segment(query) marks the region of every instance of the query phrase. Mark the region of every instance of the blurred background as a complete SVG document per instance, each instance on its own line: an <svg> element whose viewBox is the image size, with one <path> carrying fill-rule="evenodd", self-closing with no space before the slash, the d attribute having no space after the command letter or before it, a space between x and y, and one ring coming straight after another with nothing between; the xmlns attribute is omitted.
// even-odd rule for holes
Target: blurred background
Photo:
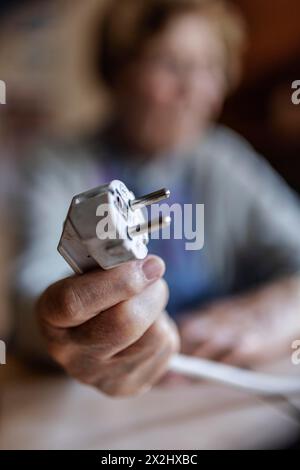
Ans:
<svg viewBox="0 0 300 470"><path fill-rule="evenodd" d="M104 118L109 105L104 90L99 89L99 82L94 71L92 58L94 37L93 32L107 0L37 0L1 0L0 5L0 79L7 83L7 104L0 107L0 169L1 217L4 218L4 195L10 193L16 183L16 168L23 155L43 136L67 137L86 133L97 127ZM268 159L294 189L300 192L300 162L299 158L300 138L300 117L299 108L291 103L291 83L300 77L300 4L298 0L271 0L232 0L245 15L250 40L245 59L243 80L238 90L227 101L222 118L223 122L240 132ZM8 224L2 224L0 256L9 253L8 241L10 237L3 233L3 226ZM4 322L6 305L3 299L1 304L0 335L4 336ZM1 276L0 289L5 292L5 276Z"/></svg>
<svg viewBox="0 0 300 470"><path fill-rule="evenodd" d="M13 196L14 188L18 181L18 166L24 154L30 152L38 140L46 136L65 137L88 133L105 118L109 105L105 90L99 88L98 78L94 72L92 56L93 32L107 0L1 0L0 5L0 79L5 81L7 86L7 104L0 107L0 339L8 338L10 318L6 296L10 250L13 243L9 227L9 207L6 201ZM300 0L231 0L242 11L246 19L250 41L246 54L242 84L227 101L221 120L247 138L296 191L300 192L300 109L291 102L292 82L300 78Z"/></svg>

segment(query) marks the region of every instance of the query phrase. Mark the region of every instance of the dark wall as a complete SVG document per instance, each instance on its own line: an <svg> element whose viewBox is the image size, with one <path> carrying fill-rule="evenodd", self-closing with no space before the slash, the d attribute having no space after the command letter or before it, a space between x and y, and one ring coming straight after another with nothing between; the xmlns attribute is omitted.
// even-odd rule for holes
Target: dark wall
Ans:
<svg viewBox="0 0 300 470"><path fill-rule="evenodd" d="M293 81L300 80L300 4L299 0L234 0L241 9L247 19L249 39L249 46L245 59L245 71L243 81L241 86L235 95L228 100L222 119L249 139L259 151L263 153L272 164L287 180L295 189L300 190L300 106L293 105L291 100L292 92L291 86Z"/></svg>

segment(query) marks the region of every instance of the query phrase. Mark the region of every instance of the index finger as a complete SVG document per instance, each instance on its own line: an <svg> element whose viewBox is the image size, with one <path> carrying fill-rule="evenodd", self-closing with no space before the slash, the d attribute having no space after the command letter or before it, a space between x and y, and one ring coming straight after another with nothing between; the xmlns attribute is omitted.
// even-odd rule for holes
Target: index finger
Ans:
<svg viewBox="0 0 300 470"><path fill-rule="evenodd" d="M134 261L126 263L121 266L108 271L101 270L92 272L86 274L65 279L54 284L47 289L38 302L38 311L41 319L52 326L60 328L65 328L77 326L84 323L101 312L110 308L123 301L127 300L143 291L149 285L164 275L165 268L165 264L159 257L153 256L149 256L143 261Z"/></svg>

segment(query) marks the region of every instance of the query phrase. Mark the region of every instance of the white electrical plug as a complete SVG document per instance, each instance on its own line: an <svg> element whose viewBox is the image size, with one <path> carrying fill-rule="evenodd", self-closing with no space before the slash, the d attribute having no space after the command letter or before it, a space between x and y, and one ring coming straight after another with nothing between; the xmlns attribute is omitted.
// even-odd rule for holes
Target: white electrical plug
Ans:
<svg viewBox="0 0 300 470"><path fill-rule="evenodd" d="M147 206L158 202L169 197L170 192L164 189L136 199L134 194L120 181L114 180L110 184L104 185L78 195L73 198L64 226L58 249L61 254L76 273L82 274L100 266L104 270L110 269L132 260L144 259L148 255L147 245L149 241L149 233L164 227L170 224L170 217L163 217L154 221L147 222L143 209Z"/></svg>

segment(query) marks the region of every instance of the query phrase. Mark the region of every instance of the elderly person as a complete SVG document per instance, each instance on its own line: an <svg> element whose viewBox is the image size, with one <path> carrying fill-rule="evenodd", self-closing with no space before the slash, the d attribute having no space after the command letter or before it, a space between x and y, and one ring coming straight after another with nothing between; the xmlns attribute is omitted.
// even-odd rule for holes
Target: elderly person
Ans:
<svg viewBox="0 0 300 470"><path fill-rule="evenodd" d="M34 307L38 298L37 310L42 333L50 355L71 375L111 395L132 395L148 389L166 372L170 356L181 347L184 352L243 366L248 366L288 351L300 332L300 217L298 201L282 180L242 138L226 128L215 124L226 96L237 83L243 46L243 28L241 20L223 0L116 0L110 2L97 38L97 69L108 88L112 97L113 113L108 125L94 136L71 143L56 143L41 150L38 157L27 163L25 193L19 216L22 254L17 266L16 292L18 319L17 343L24 351L37 353L39 334L33 337ZM71 196L116 178L123 180L137 195L167 186L172 192L172 203L205 203L205 247L199 251L186 251L181 240L156 240L149 246L153 254L144 261L132 262L108 272L99 270L80 276L73 276L55 250Z"/></svg>

